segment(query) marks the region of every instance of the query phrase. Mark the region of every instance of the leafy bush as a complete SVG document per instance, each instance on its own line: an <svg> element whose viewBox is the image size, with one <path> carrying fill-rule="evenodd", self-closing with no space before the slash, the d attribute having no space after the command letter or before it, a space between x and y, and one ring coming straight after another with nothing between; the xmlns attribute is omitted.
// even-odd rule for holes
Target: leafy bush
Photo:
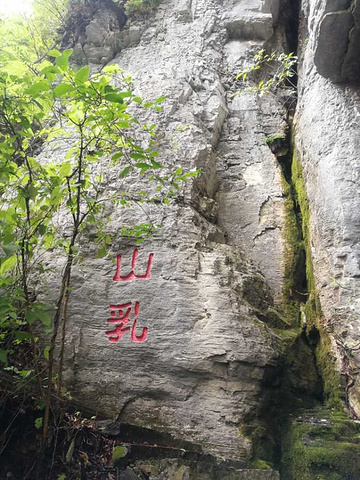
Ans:
<svg viewBox="0 0 360 480"><path fill-rule="evenodd" d="M128 13L129 17L131 17L143 15L153 11L161 2L161 0L127 0L125 7L127 15Z"/></svg>
<svg viewBox="0 0 360 480"><path fill-rule="evenodd" d="M97 232L98 256L105 256L112 237L105 233L106 213L104 205L111 203L119 207L134 204L159 203L168 204L181 183L198 174L197 171L183 172L181 167L161 164L156 160L158 153L155 142L156 126L141 123L139 112L150 109L159 112L165 97L160 97L151 102L145 102L132 91L131 78L114 65L106 67L99 73L91 74L88 65L75 72L69 64L72 49L63 51L51 50L48 54L54 61L45 60L34 69L18 61L9 61L0 74L0 194L0 292L0 360L7 365L17 352L19 344L26 342L32 347L35 358L34 378L39 379L39 369L36 364L36 340L31 326L36 322L52 328L50 347L42 353L48 363L44 428L46 438L49 421L50 401L54 379L55 366L54 349L60 326L62 323L57 391L61 394L61 388L67 305L70 292L72 265L81 252L78 241L82 231L90 225ZM63 274L59 281L59 294L56 305L49 306L38 301L33 279L46 272L42 255L54 249L64 252L66 258ZM151 234L158 226L148 223L130 227L123 225L123 235L134 236L137 243ZM39 161L35 153L44 145L57 151L56 155L51 154L51 161ZM67 223L67 237L59 234L54 218L59 210ZM129 182L140 175L143 181L143 190L129 192ZM116 188L108 188L113 182L116 175ZM56 310L53 318L48 314L51 309ZM97 168L101 159L102 169ZM113 81L116 74L116 87Z"/></svg>
<svg viewBox="0 0 360 480"><path fill-rule="evenodd" d="M268 79L264 79L257 83L245 87L244 91L250 93L261 95L274 91L278 88L287 84L294 88L294 94L295 92L295 86L291 79L296 75L296 69L297 57L292 52L288 54L272 52L273 53L267 54L264 50L260 50L254 57L254 63L240 72L236 77L236 80L240 80L244 85L248 81L250 76L253 80L259 72L263 72Z"/></svg>

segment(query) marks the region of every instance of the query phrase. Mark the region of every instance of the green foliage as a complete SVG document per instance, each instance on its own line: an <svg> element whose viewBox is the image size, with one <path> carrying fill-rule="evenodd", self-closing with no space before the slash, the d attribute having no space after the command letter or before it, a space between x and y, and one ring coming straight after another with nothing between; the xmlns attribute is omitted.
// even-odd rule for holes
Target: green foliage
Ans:
<svg viewBox="0 0 360 480"><path fill-rule="evenodd" d="M146 14L151 12L155 10L155 9L161 2L161 0L127 0L125 7L126 12L129 17L132 17Z"/></svg>
<svg viewBox="0 0 360 480"><path fill-rule="evenodd" d="M283 441L282 476L292 480L310 480L314 479L331 480L357 480L360 467L360 456L359 427L349 420L346 414L323 408L319 408L306 414L304 417L292 422Z"/></svg>
<svg viewBox="0 0 360 480"><path fill-rule="evenodd" d="M43 438L47 439L51 397L56 382L58 395L62 394L62 368L66 327L66 311L70 292L71 270L75 258L82 258L78 239L85 230L96 236L97 258L105 257L115 234L107 234L108 211L114 208L137 206L146 214L145 204L169 204L187 180L198 175L200 170L183 171L182 167L159 163L156 140L157 126L140 122L144 110L160 113L164 96L145 102L133 92L131 78L114 65L104 68L101 73L91 73L87 66L75 71L69 62L73 50L58 51L55 47L61 33L69 26L69 5L81 10L81 3L64 0L34 0L34 14L29 19L17 18L0 22L0 276L0 363L22 385L31 382L38 385L38 392L44 403ZM54 304L48 305L39 301L36 285L43 274L49 272L44 258L52 251L63 252L65 266L59 282L59 296ZM134 243L141 243L158 228L148 217L142 225L121 225L116 235L132 238ZM129 15L150 12L160 2L152 0L136 1L129 0L128 6ZM50 345L40 349L34 333L40 328L50 335ZM62 324L58 374L54 368L54 352L60 324ZM61 218L66 226L66 238L56 223L56 217ZM136 191L136 177L141 177L142 190ZM43 370L42 361L47 361L48 368ZM41 428L38 418L36 427Z"/></svg>
<svg viewBox="0 0 360 480"><path fill-rule="evenodd" d="M34 424L36 429L41 429L43 425L43 417L39 417L36 419L35 420Z"/></svg>
<svg viewBox="0 0 360 480"><path fill-rule="evenodd" d="M128 451L128 449L124 446L120 446L122 445L114 447L113 451L112 460L113 465L116 466L119 462L122 459L127 455Z"/></svg>
<svg viewBox="0 0 360 480"><path fill-rule="evenodd" d="M32 7L34 12L27 18L20 16L2 19L0 16L0 66L7 65L9 62L22 62L30 66L37 60L42 58L47 51L54 45L59 34L58 33L66 23L68 0L34 0ZM16 66L12 63L10 67L12 74Z"/></svg>
<svg viewBox="0 0 360 480"><path fill-rule="evenodd" d="M273 467L263 460L257 459L251 463L251 467L252 469L265 470L272 470Z"/></svg>
<svg viewBox="0 0 360 480"><path fill-rule="evenodd" d="M99 257L104 256L113 238L105 232L106 221L105 206L127 207L149 203L168 204L188 177L198 176L198 170L184 172L181 168L157 162L156 125L142 124L136 114L145 110L160 111L164 97L145 103L132 91L131 78L115 66L106 67L99 73L90 73L88 66L74 71L68 62L73 50L58 51L52 50L47 53L53 61L45 60L30 68L23 62L8 62L0 74L0 130L1 134L0 155L0 292L0 361L8 366L21 345L29 344L35 354L37 348L32 329L33 324L42 325L46 331L51 332L50 324L54 328L50 345L41 355L49 362L48 383L52 384L55 339L61 317L66 322L66 307L70 289L71 267L75 257L81 255L77 239L86 228L95 231ZM54 250L63 250L67 259L57 305L47 305L38 301L34 283L48 270L43 260L45 253ZM159 225L153 225L150 218L147 223L140 225L123 225L120 235L133 237L136 244L151 235ZM59 235L54 217L59 211L68 227L67 238ZM141 176L148 188L138 191L133 187L134 179ZM37 155L40 148L49 160L40 159ZM28 372L36 378L39 373L36 367ZM61 365L57 384L61 385ZM56 311L52 319L49 310ZM61 346L60 365L63 350Z"/></svg>
<svg viewBox="0 0 360 480"><path fill-rule="evenodd" d="M269 145L270 145L277 141L278 140L285 140L286 138L286 133L282 132L277 132L279 133L272 134L265 138L265 143Z"/></svg>
<svg viewBox="0 0 360 480"><path fill-rule="evenodd" d="M295 187L296 196L295 200L301 212L303 243L303 247L306 253L306 272L308 285L309 297L304 309L308 325L315 324L321 333L321 339L316 354L318 366L321 372L324 384L324 391L327 404L338 409L342 409L342 390L339 375L335 367L335 359L332 351L331 340L319 321L322 315L320 303L315 281L311 249L310 226L310 210L301 165L295 149L294 151L292 165L292 181Z"/></svg>
<svg viewBox="0 0 360 480"><path fill-rule="evenodd" d="M296 75L296 69L297 58L292 52L288 54L282 53L279 54L275 52L268 54L262 48L254 57L254 63L240 72L236 77L236 80L241 80L242 83L249 85L244 88L244 93L253 93L261 96L269 93L284 85L289 84L294 87L295 87L290 79ZM261 72L265 72L266 76L270 78L261 80L257 83L250 85L246 82L250 79L254 79ZM295 88L293 91L295 95Z"/></svg>

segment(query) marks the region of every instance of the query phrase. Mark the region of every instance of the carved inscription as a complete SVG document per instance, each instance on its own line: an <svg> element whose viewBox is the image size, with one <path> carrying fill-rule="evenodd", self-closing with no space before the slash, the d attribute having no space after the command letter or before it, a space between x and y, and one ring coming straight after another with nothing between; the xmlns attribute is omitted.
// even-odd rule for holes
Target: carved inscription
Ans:
<svg viewBox="0 0 360 480"><path fill-rule="evenodd" d="M119 342L122 337L125 333L130 333L131 329L131 340L137 343L141 343L146 341L148 333L148 328L144 327L140 335L136 335L137 323L139 314L140 306L139 302L135 302L134 307L134 320L132 326L130 326L130 316L132 308L132 302L118 305L109 305L111 318L106 319L108 323L116 325L114 330L109 330L105 332L108 336L110 342L115 343Z"/></svg>
<svg viewBox="0 0 360 480"><path fill-rule="evenodd" d="M127 275L121 276L121 255L117 255L117 265L116 272L113 278L113 282L126 282L136 280L143 280L141 279L147 280L151 278L151 271L154 254L150 252L148 259L147 268L145 274L141 275L136 275L134 271L136 267L137 260L138 254L138 249L134 249L132 260L132 267L131 271Z"/></svg>
<svg viewBox="0 0 360 480"><path fill-rule="evenodd" d="M130 333L131 341L137 343L142 343L146 341L148 334L148 327L143 327L141 333L137 334L137 326L140 308L140 303L137 301L134 302L130 301L122 304L112 304L109 306L110 312L110 317L106 320L110 325L114 325L114 329L105 331L105 333L111 343L118 343L125 334ZM151 271L154 254L150 252L148 259L146 270L144 274L135 274L136 265L139 252L138 249L134 249L132 258L131 271L125 275L121 275L121 255L117 255L116 261L117 265L115 274L113 278L113 282L128 282L136 280L147 280L151 279ZM131 324L131 319L133 316L133 321Z"/></svg>

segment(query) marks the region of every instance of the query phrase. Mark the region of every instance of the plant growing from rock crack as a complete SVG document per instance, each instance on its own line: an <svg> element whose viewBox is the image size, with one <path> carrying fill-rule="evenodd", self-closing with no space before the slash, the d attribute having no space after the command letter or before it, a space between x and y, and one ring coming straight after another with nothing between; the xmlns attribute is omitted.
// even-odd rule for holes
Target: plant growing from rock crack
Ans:
<svg viewBox="0 0 360 480"><path fill-rule="evenodd" d="M155 125L142 124L135 112L145 109L161 111L162 96L151 102L144 102L132 92L131 78L115 66L107 67L100 73L91 74L88 66L75 71L68 65L72 50L52 50L48 54L54 61L43 61L35 68L21 63L5 65L0 75L0 192L2 198L0 204L0 288L2 295L0 302L0 360L7 365L21 346L29 344L33 351L32 366L25 373L38 380L39 395L45 397L45 410L43 426L43 439L47 440L52 399L55 383L55 345L61 328L59 363L57 378L57 394L61 393L64 346L72 266L80 250L79 239L85 228L97 229L98 255L104 256L112 238L104 232L105 206L111 204L127 207L131 204L160 203L168 204L181 183L198 174L198 171L183 172L181 168L165 167L156 160ZM59 292L52 319L50 315L50 307L37 298L36 281L46 270L43 260L45 252L62 251L65 257ZM32 324L41 322L51 336L50 344L43 353L48 362L46 390L41 380L44 376L38 355L38 347ZM157 227L150 222L144 225L123 226L121 235L134 235L139 242ZM128 181L139 175L154 186L147 190L135 191L129 188ZM62 219L63 227L59 230L54 219L55 214ZM38 157L37 153L42 149L49 158Z"/></svg>
<svg viewBox="0 0 360 480"><path fill-rule="evenodd" d="M139 15L143 15L148 13L154 11L157 6L161 3L161 0L127 0L125 4L125 9L127 14L131 17L133 17Z"/></svg>
<svg viewBox="0 0 360 480"><path fill-rule="evenodd" d="M270 71L270 78L261 81L252 85L246 86L243 93L253 93L261 96L269 93L284 85L288 84L293 88L294 95L295 93L296 86L291 80L296 74L296 69L297 57L292 52L288 54L282 53L279 54L275 52L268 54L262 48L254 57L254 63L238 73L235 80L241 80L242 83L246 83L250 76L254 78L255 74L265 70Z"/></svg>

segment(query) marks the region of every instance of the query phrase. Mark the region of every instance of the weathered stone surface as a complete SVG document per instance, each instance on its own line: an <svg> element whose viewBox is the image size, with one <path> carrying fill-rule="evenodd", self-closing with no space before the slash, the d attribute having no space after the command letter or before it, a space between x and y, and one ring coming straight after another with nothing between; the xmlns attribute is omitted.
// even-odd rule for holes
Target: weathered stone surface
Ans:
<svg viewBox="0 0 360 480"><path fill-rule="evenodd" d="M267 13L271 13L271 14L273 18L273 22L275 25L278 20L279 16L280 4L280 0L263 0L262 11L262 12Z"/></svg>
<svg viewBox="0 0 360 480"><path fill-rule="evenodd" d="M249 40L269 40L274 33L273 26L278 21L280 4L279 0L248 0L241 2L233 1L228 4L229 8L225 9L223 16L228 34L230 39Z"/></svg>
<svg viewBox="0 0 360 480"><path fill-rule="evenodd" d="M152 459L148 461L140 461L136 462L137 468L146 474L150 480L280 480L279 473L271 470L248 470L232 468L223 463L218 465L209 464L198 462L193 462L188 465L181 460L175 459L168 459L160 460Z"/></svg>
<svg viewBox="0 0 360 480"><path fill-rule="evenodd" d="M141 246L136 273L143 273L149 253L155 254L151 279L120 283L113 281L116 254L122 254L124 274L129 271L134 244L120 237L115 241L104 259L97 259L92 235L83 237L81 258L74 267L69 307L65 357L65 382L74 399L83 405L128 423L161 431L201 446L204 452L236 460L245 466L252 457L252 442L242 432L242 425L256 417L262 405L264 371L275 366L280 351L279 339L253 312L270 309L279 300L283 285L284 211L280 170L274 157L264 142L266 135L275 133L284 126L283 108L273 96L258 102L248 96L232 98L226 83L271 36L273 20L270 13L261 13L262 2L225 2L220 5L214 0L199 0L191 2L191 9L175 0L167 0L160 5L153 20L144 30L139 45L125 48L113 62L132 74L138 93L148 100L161 94L167 96L161 116L148 113L147 122L156 121L163 133L160 162L177 164L186 169L201 168L203 173L185 188L182 201L167 208L154 204L148 212L155 224L162 224L163 228ZM138 335L146 325L149 329L146 343L132 343L128 332L118 343L110 343L105 333L108 329L109 305L140 301ZM255 10L255 27L245 35L254 36L250 41L228 40L229 12L233 15L235 7L240 19ZM109 211L111 221L106 227L110 233L121 232L121 225L149 221L142 209L117 209ZM48 263L55 268L48 281L48 295L55 295L61 261L51 258ZM278 478L271 472L259 473L260 477L245 472L239 478ZM123 188L115 179L109 188L114 190Z"/></svg>
<svg viewBox="0 0 360 480"><path fill-rule="evenodd" d="M339 1L329 2L322 2L321 6L317 6L313 14L317 17L323 13L323 17L318 26L318 32L315 38L315 50L314 61L319 73L323 76L336 82L353 81L360 78L360 56L358 46L360 42L360 2L347 0Z"/></svg>
<svg viewBox="0 0 360 480"><path fill-rule="evenodd" d="M301 60L299 98L296 120L296 146L303 166L307 192L310 204L312 249L315 275L322 309L326 319L326 328L330 332L338 361L338 368L343 374L349 404L355 414L360 415L360 380L357 373L360 363L359 347L360 337L359 311L360 305L360 241L360 224L359 220L360 198L360 161L359 157L360 139L360 100L357 88L336 85L317 74L314 64L313 47L317 41L318 29L321 19L319 12L326 4L309 0L303 4L304 28L303 39L306 27L310 35L308 42L301 42Z"/></svg>
<svg viewBox="0 0 360 480"><path fill-rule="evenodd" d="M81 37L74 47L74 54L73 58L80 64L87 63L100 64L104 65L114 58L121 48L121 26L118 17L115 12L106 7L102 9L97 10L89 24L85 26L85 30Z"/></svg>
<svg viewBox="0 0 360 480"><path fill-rule="evenodd" d="M225 125L218 149L218 166L221 182L217 197L219 204L219 225L225 230L229 243L243 248L260 267L266 279L280 301L282 291L282 280L284 269L284 199L282 190L280 166L264 141L266 134L282 131L285 125L284 112L276 99L272 97L261 100L251 95L235 96L229 103L229 117Z"/></svg>

